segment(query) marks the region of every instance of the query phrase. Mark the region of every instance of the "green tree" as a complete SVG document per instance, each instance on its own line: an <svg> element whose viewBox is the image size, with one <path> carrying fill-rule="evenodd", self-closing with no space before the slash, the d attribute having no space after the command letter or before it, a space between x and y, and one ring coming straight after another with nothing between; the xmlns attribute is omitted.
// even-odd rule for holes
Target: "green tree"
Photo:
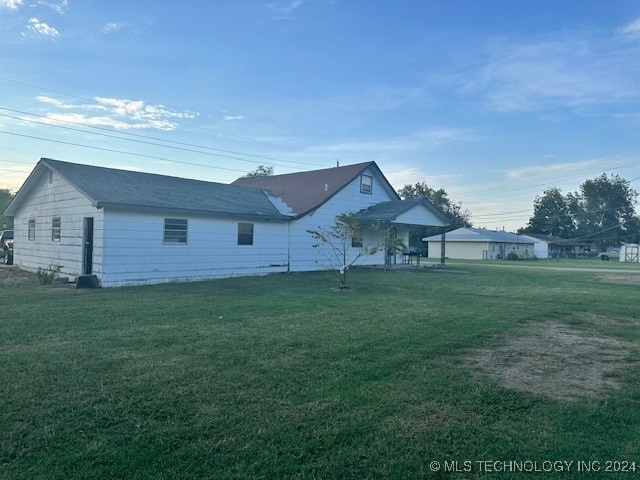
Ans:
<svg viewBox="0 0 640 480"><path fill-rule="evenodd" d="M418 182L412 185L407 184L398 191L399 196L403 199L418 198L425 198L430 201L433 205L439 208L446 214L450 221L450 226L446 228L451 230L463 227L471 227L470 214L468 210L463 208L461 203L452 201L445 190L441 188L437 190L429 187L425 182ZM442 232L442 228L438 227L420 227L418 228L412 228L409 235L410 239L410 244L416 246L421 245L421 239L427 236L435 235Z"/></svg>
<svg viewBox="0 0 640 480"><path fill-rule="evenodd" d="M272 166L259 165L256 169L251 171L247 173L246 177L266 176L270 176L274 174L274 167Z"/></svg>
<svg viewBox="0 0 640 480"><path fill-rule="evenodd" d="M597 249L602 250L609 246L614 246L622 242L638 242L640 238L640 219L634 209L639 193L631 187L628 181L617 175L602 174L597 178L585 181L580 187L579 191L563 196L558 188L549 188L540 196L536 196L534 203L534 213L523 232L530 233L553 234L565 238L577 238L594 241Z"/></svg>
<svg viewBox="0 0 640 480"><path fill-rule="evenodd" d="M534 213L527 225L521 232L554 235L561 237L566 237L574 235L576 228L574 220L574 214L569 199L562 194L560 189L554 187L546 189L542 195L535 196L534 205Z"/></svg>
<svg viewBox="0 0 640 480"><path fill-rule="evenodd" d="M10 190L6 189L0 189L0 230L9 229L13 229L13 217L4 216L3 213L8 206L10 204L14 197Z"/></svg>
<svg viewBox="0 0 640 480"><path fill-rule="evenodd" d="M569 198L576 213L577 232L580 237L587 237L596 241L599 249L603 249L611 245L617 245L621 242L637 242L640 234L640 219L635 212L635 206L638 196L638 192L630 186L628 181L617 175L608 176L604 173L595 179L585 181L580 187L580 193L576 193Z"/></svg>
<svg viewBox="0 0 640 480"><path fill-rule="evenodd" d="M367 256L375 254L379 249L379 245L364 245L364 230L357 220L354 213L343 213L336 216L334 223L331 227L321 227L315 230L306 231L316 240L313 248L321 248L325 259L327 268L336 273L340 281L340 288L348 288L347 279L347 273L350 267L354 265Z"/></svg>

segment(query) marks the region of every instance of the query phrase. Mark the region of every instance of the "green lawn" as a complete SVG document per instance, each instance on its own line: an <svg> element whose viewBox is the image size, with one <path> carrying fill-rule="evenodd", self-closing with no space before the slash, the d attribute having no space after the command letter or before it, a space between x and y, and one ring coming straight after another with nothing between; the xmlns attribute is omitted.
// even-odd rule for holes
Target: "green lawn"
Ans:
<svg viewBox="0 0 640 480"><path fill-rule="evenodd" d="M538 461L573 461L622 461L635 462L640 476L640 309L638 302L640 276L636 270L624 275L454 263L445 270L417 269L396 272L360 271L350 273L351 291L340 291L330 273L299 274L93 291L38 285L33 281L1 284L8 271L0 269L0 477L11 479L164 479L168 478L263 479L505 478L505 474L483 474L477 461ZM472 472L445 472L445 462L455 461ZM591 478L574 464L564 478ZM603 367L601 375L584 373L581 364ZM536 389L525 380L536 374ZM565 390L564 380L577 388Z"/></svg>

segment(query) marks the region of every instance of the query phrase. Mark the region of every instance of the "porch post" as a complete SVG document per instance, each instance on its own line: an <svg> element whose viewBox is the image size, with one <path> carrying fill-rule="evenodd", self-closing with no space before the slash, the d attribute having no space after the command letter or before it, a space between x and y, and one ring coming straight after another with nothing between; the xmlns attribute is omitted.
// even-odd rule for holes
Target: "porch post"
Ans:
<svg viewBox="0 0 640 480"><path fill-rule="evenodd" d="M440 245L441 243L440 261L441 265L445 266L446 249L445 245L446 237L446 233L443 231L441 234Z"/></svg>

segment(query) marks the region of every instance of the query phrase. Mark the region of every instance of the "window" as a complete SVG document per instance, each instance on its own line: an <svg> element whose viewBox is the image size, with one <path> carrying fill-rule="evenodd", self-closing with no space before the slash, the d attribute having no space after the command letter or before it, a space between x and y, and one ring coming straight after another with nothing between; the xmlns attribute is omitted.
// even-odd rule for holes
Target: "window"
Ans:
<svg viewBox="0 0 640 480"><path fill-rule="evenodd" d="M28 222L28 240L31 241L35 241L35 219L29 219Z"/></svg>
<svg viewBox="0 0 640 480"><path fill-rule="evenodd" d="M58 217L53 217L52 220L52 241L57 242L59 242L61 237L61 219L58 215Z"/></svg>
<svg viewBox="0 0 640 480"><path fill-rule="evenodd" d="M363 246L363 239L360 235L359 237L352 237L352 239L351 246L354 248L362 248Z"/></svg>
<svg viewBox="0 0 640 480"><path fill-rule="evenodd" d="M373 177L368 175L361 175L361 180L360 189L361 193L369 194L373 193L372 192Z"/></svg>
<svg viewBox="0 0 640 480"><path fill-rule="evenodd" d="M187 236L188 220L184 219L174 219L166 218L164 221L164 243L171 244L187 244Z"/></svg>
<svg viewBox="0 0 640 480"><path fill-rule="evenodd" d="M250 223L238 223L238 234L237 245L253 245L254 224Z"/></svg>

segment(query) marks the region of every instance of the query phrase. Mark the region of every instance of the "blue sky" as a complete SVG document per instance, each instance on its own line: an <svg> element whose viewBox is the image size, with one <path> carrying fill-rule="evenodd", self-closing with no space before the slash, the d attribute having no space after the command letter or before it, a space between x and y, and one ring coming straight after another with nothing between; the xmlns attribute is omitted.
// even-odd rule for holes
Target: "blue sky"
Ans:
<svg viewBox="0 0 640 480"><path fill-rule="evenodd" d="M534 197L553 185L571 193L585 180L605 173L621 175L640 190L640 3L636 0L497 1L456 0L233 0L166 2L139 0L0 0L0 188L17 189L40 157L228 183L261 164L273 165L278 174L375 160L396 188L419 181L445 190L471 212L475 227L515 229L525 225L532 212Z"/></svg>

